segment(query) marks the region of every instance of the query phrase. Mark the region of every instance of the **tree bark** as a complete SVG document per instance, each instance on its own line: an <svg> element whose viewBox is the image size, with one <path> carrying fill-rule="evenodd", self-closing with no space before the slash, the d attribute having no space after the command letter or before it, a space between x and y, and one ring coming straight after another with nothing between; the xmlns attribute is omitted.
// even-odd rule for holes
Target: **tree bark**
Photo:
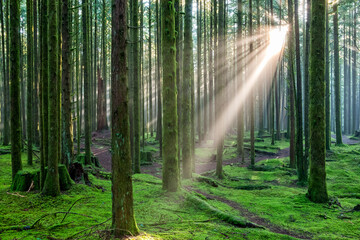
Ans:
<svg viewBox="0 0 360 240"><path fill-rule="evenodd" d="M183 178L187 179L191 178L192 169L192 159L191 146L192 142L191 137L191 88L193 73L193 55L192 50L193 46L192 31L192 0L185 0L184 42L183 82L182 87L182 126L182 146Z"/></svg>
<svg viewBox="0 0 360 240"><path fill-rule="evenodd" d="M294 81L295 83L294 74L294 61L293 52L294 48L293 41L293 4L292 0L288 0L288 12L289 24L289 28L288 35L289 33L288 48L288 52L289 56L288 59L289 63L288 64L289 68L288 72L289 78L289 90L290 118L290 166L291 168L295 168L296 163L295 154L295 130L296 132L295 125L295 90Z"/></svg>
<svg viewBox="0 0 360 240"><path fill-rule="evenodd" d="M325 8L326 0L313 0L312 5L311 16L314 16L311 21L310 32L311 32L310 49L310 134L310 173L308 195L311 201L318 203L326 203L328 199L326 184L325 157L326 157L325 144L324 137L325 139L325 52Z"/></svg>
<svg viewBox="0 0 360 240"><path fill-rule="evenodd" d="M224 8L225 0L219 0L218 23L218 42L216 66L215 83L215 125L216 123L215 139L217 151L216 156L216 176L220 179L224 178L223 167L222 169L223 159L223 153L225 129L223 123L220 119L223 113L224 115L224 85L222 75L225 74L225 58L226 54L225 43L225 17L224 19L225 12Z"/></svg>
<svg viewBox="0 0 360 240"><path fill-rule="evenodd" d="M177 0L161 0L162 25L165 31L162 31L162 59L166 64L163 68L163 103L166 99L166 103L163 107L163 160L163 189L170 192L174 192L178 190L180 185L179 182L178 153L178 137L177 133L178 129L177 122L177 106L176 73L176 49L175 16L174 2Z"/></svg>
<svg viewBox="0 0 360 240"><path fill-rule="evenodd" d="M21 152L21 135L20 112L20 86L19 82L20 78L19 74L20 66L19 62L20 58L20 0L10 0L10 25L8 25L10 28L10 44L11 68L10 70L11 86L10 92L11 96L11 150L12 176L13 181L17 172L22 169Z"/></svg>
<svg viewBox="0 0 360 240"><path fill-rule="evenodd" d="M50 97L44 101L49 101L49 135L48 164L48 168L42 192L45 195L52 196L56 196L60 195L59 177L58 168L59 154L58 150L59 136L59 123L58 118L59 114L58 109L58 75L59 71L58 58L58 16L57 6L58 2L55 0L53 1L48 1L48 19L49 23L48 32L48 72L49 76L48 81L49 86L48 97Z"/></svg>
<svg viewBox="0 0 360 240"><path fill-rule="evenodd" d="M63 0L62 3L62 96L62 100L61 102L62 106L61 110L62 114L61 118L62 124L61 130L62 132L61 141L62 139L62 156L61 161L68 169L73 157L74 151L73 141L72 124L72 117L71 88L71 31L70 27L71 22L69 10L70 6L69 0Z"/></svg>
<svg viewBox="0 0 360 240"><path fill-rule="evenodd" d="M336 144L341 146L342 142L342 137L341 116L341 110L340 81L340 77L339 56L339 49L338 28L338 4L334 4L333 7L334 16L333 14L334 39L334 80L335 102L335 114L336 136Z"/></svg>
<svg viewBox="0 0 360 240"><path fill-rule="evenodd" d="M111 81L112 119L111 123L112 127L112 222L115 238L122 238L128 235L136 235L140 232L137 227L134 215L133 203L132 172L132 167L130 143L129 115L128 106L127 72L126 63L127 28L126 15L126 1L122 0L112 0L112 49L111 62L112 68Z"/></svg>
<svg viewBox="0 0 360 240"><path fill-rule="evenodd" d="M89 43L88 16L88 0L83 0L82 4L82 8L83 42L83 56L84 78L84 109L85 131L85 164L87 165L91 164L91 151L90 147L91 143L91 133L90 116L91 98L90 100L91 94L91 81L90 68L89 70L90 64L90 60L89 51L90 47Z"/></svg>

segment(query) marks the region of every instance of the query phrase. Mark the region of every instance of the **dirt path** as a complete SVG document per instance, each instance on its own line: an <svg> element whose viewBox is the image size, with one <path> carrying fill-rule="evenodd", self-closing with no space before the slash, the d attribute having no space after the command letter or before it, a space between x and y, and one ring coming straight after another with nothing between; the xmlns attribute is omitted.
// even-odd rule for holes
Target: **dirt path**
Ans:
<svg viewBox="0 0 360 240"><path fill-rule="evenodd" d="M344 145L345 144L352 145L359 144L360 141L358 140L348 138L352 136L342 135L342 140ZM336 135L334 134L332 134L331 137L335 139L336 139ZM331 142L334 143L336 142Z"/></svg>
<svg viewBox="0 0 360 240"><path fill-rule="evenodd" d="M111 142L111 130L105 130L100 132L92 132L92 146L91 148L94 155L98 157L100 163L106 171L111 171L111 154L110 150ZM256 153L255 162L257 162L268 159L277 158L283 158L289 156L289 148L279 150L276 154ZM215 159L209 159L205 162L197 163L195 167L195 172L200 174L216 169L216 163ZM151 165L145 166L141 166L142 172L161 178L162 166L159 162L155 162ZM245 163L241 163L241 159L237 158L223 161L223 165L237 164L241 167L246 167L250 165L250 160L249 155L247 152L245 156ZM352 145L355 144L359 144L360 140L349 139L349 136L343 135L343 143ZM337 136L333 135L331 136L334 138ZM81 146L83 150L83 142Z"/></svg>
<svg viewBox="0 0 360 240"><path fill-rule="evenodd" d="M98 158L100 163L106 171L111 171L111 159L110 144L111 134L110 130L106 130L99 132L92 132L92 145L91 149L94 155ZM271 154L257 153L255 160L256 162L261 161L266 159L277 158L281 158L289 156L289 148L284 149L280 150L275 154ZM157 177L161 177L162 165L156 162L151 165L145 166L140 166L143 173L150 174ZM196 173L200 174L216 169L216 162L209 159L207 161L200 164L196 164L195 169ZM224 165L237 164L242 167L247 167L250 163L250 158L246 152L245 163L241 163L241 159L237 158L226 160L223 163ZM81 149L84 147L82 142Z"/></svg>

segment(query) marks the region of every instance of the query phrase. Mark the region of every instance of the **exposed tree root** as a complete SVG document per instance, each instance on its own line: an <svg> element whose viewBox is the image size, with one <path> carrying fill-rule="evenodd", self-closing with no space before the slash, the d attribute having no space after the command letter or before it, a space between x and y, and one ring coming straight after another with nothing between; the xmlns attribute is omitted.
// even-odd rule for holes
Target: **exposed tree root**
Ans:
<svg viewBox="0 0 360 240"><path fill-rule="evenodd" d="M201 209L208 212L213 215L226 222L232 225L243 228L258 228L265 229L264 227L248 221L239 217L231 215L227 213L223 212L216 208L210 205L205 201L195 196L189 194L187 197L187 200L195 205Z"/></svg>
<svg viewBox="0 0 360 240"><path fill-rule="evenodd" d="M234 187L228 186L208 177L201 176L196 178L197 181L206 183L212 186L212 187L216 187L221 186L226 188L242 190L259 190L268 189L272 187L268 185L253 185L255 184L245 185L236 186Z"/></svg>

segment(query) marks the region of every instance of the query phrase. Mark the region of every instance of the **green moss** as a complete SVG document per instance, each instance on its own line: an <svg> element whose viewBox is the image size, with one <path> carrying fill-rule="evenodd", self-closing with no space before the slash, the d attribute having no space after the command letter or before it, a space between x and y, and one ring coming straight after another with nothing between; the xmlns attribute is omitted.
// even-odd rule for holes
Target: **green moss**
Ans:
<svg viewBox="0 0 360 240"><path fill-rule="evenodd" d="M14 179L11 185L11 190L14 191L28 191L32 183L33 185L32 189L35 190L39 190L40 188L40 171L38 170L23 170L25 171L20 171L16 174ZM58 167L59 171L60 190L64 191L70 189L73 183L73 182L67 170L65 165L60 164ZM47 172L47 168L45 168L46 170Z"/></svg>
<svg viewBox="0 0 360 240"><path fill-rule="evenodd" d="M84 153L81 153L76 156L76 162L78 162L84 165L85 165L85 157L86 157ZM96 167L100 167L100 162L99 164L98 158L91 153L91 165L92 165Z"/></svg>
<svg viewBox="0 0 360 240"><path fill-rule="evenodd" d="M271 168L271 171L255 171L233 165L224 166L225 179L216 181L228 187L219 186L215 188L206 183L189 180L182 182L182 186L196 188L213 195L228 199L244 207L253 213L269 221L274 225L301 234L308 234L314 239L356 239L360 238L358 231L360 224L360 212L348 212L356 205L360 203L358 197L360 190L360 159L358 155L359 145L342 147L333 146L330 158L336 161L326 163L328 192L330 196L337 197L343 208L336 205L320 204L315 204L309 201L305 196L307 189L296 185L297 176L288 168L289 158L282 158L270 159L259 162L255 165ZM70 190L55 198L44 197L33 191L29 193L23 192L19 193L22 197L8 194L11 182L11 167L10 154L0 156L0 238L5 239L21 238L28 239L45 238L50 237L64 239L103 221L111 217L111 182L105 179L101 179L89 174L89 179L93 183L93 187L75 183ZM238 228L221 220L211 212L200 209L198 205L185 201L187 194L183 190L176 193L167 193L162 190L161 179L145 174L137 174L133 176L134 207L136 220L142 233L137 239L242 239L295 239L285 235L273 233L267 230ZM40 221L33 230L21 231L25 226L29 226L46 213L65 211L79 198L83 198L72 208L71 212L84 214L92 218L76 215L68 215L63 223L60 223L64 215L60 214L47 217ZM226 214L241 218L243 213L224 202L202 198L211 206ZM268 189L247 191L235 188L249 185L257 186L262 185L272 187ZM31 167L25 165L24 172L33 172L38 170L39 165L35 164ZM110 229L110 223L106 223L92 231ZM22 154L23 164L27 161L26 154ZM340 219L341 215L352 219ZM99 239L94 234L91 239Z"/></svg>

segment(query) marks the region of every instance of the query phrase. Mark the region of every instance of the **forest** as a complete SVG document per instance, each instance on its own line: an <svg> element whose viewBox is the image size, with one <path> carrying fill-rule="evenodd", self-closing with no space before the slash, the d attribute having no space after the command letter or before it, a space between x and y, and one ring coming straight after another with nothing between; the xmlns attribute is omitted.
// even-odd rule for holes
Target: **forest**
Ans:
<svg viewBox="0 0 360 240"><path fill-rule="evenodd" d="M360 72L359 51L360 1L356 0L0 0L0 240L21 239L179 239L274 239L360 239Z"/></svg>

